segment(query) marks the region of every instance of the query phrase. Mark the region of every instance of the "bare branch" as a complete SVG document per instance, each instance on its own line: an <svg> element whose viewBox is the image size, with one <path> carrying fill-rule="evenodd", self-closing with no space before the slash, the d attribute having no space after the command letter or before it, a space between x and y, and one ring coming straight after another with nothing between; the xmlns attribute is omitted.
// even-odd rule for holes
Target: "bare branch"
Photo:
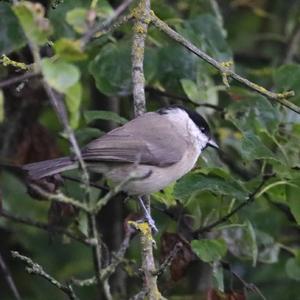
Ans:
<svg viewBox="0 0 300 300"><path fill-rule="evenodd" d="M223 77L230 77L251 89L268 98L277 102L295 112L300 114L300 107L289 101L287 99L295 95L294 91L289 91L281 93L274 93L266 89L235 73L232 69L217 61L202 51L189 41L170 27L164 22L157 17L152 11L151 13L151 20L154 25L169 36L171 38L182 45L187 49L214 67L219 70Z"/></svg>
<svg viewBox="0 0 300 300"><path fill-rule="evenodd" d="M93 27L88 30L81 39L80 41L81 43L81 47L84 48L87 44L92 38L92 37L98 33L105 33L110 30L109 29L109 28L114 29L124 23L128 21L131 17L127 16L116 23L113 23L122 15L132 2L134 0L125 0L116 8L113 15L109 18L103 22L99 24L97 24Z"/></svg>
<svg viewBox="0 0 300 300"><path fill-rule="evenodd" d="M57 234L65 235L72 239L82 243L88 246L94 245L94 243L92 240L82 237L80 237L68 231L63 228L47 224L48 223L39 222L31 219L27 217L22 217L13 215L7 211L3 209L0 212L0 216L15 222L18 223L31 226L45 231L59 233Z"/></svg>
<svg viewBox="0 0 300 300"><path fill-rule="evenodd" d="M12 292L13 295L16 300L21 300L21 297L15 284L9 269L6 264L0 252L0 270L1 270L6 281L8 286Z"/></svg>
<svg viewBox="0 0 300 300"><path fill-rule="evenodd" d="M35 263L29 258L25 256L20 254L16 251L12 251L11 253L13 257L14 258L18 259L25 263L27 265L26 270L29 274L37 275L42 277L48 281L50 283L55 286L68 296L69 299L74 300L78 300L78 298L75 294L71 285L67 284L63 284L58 281L47 273L44 270L39 264Z"/></svg>
<svg viewBox="0 0 300 300"><path fill-rule="evenodd" d="M208 225L204 227L201 227L193 232L193 234L194 238L198 238L200 234L202 234L211 230L221 224L229 220L230 218L244 207L252 203L260 192L265 183L270 177L266 176L262 181L255 189L252 193L250 193L246 200L242 202L233 209L227 214L211 224Z"/></svg>
<svg viewBox="0 0 300 300"><path fill-rule="evenodd" d="M40 74L31 72L27 72L21 75L15 76L6 80L0 82L0 88L3 88L14 84L17 83L24 81L26 81L31 78L35 77L40 76Z"/></svg>

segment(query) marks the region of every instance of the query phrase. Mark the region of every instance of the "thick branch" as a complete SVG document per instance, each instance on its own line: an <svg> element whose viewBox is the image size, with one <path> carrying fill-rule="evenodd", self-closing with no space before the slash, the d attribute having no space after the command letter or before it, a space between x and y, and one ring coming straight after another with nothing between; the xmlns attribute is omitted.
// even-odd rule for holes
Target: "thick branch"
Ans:
<svg viewBox="0 0 300 300"><path fill-rule="evenodd" d="M145 48L145 40L147 35L148 25L150 21L150 7L151 5L150 0L141 0L137 8L133 12L134 19L132 53L131 51L132 59L132 72L133 92L134 108L135 116L137 117L143 114L146 110L146 103L144 82L145 82L143 65ZM142 267L145 278L145 289L149 291L149 300L156 300L161 298L157 285L157 277L154 273L156 268L155 267L153 252L153 241L150 226L147 224L149 230L148 234L141 233L142 261ZM145 197L145 205L149 215L151 215L151 208L150 197Z"/></svg>
<svg viewBox="0 0 300 300"><path fill-rule="evenodd" d="M274 93L264 88L237 74L231 69L223 64L217 61L202 51L189 41L170 27L164 22L157 17L152 11L151 14L151 20L154 25L165 33L171 38L182 45L187 49L217 69L222 74L223 78L231 77L232 78L251 89L272 100L276 101L282 105L299 114L300 114L300 107L289 101L287 99L295 95L294 91L289 91L281 93Z"/></svg>

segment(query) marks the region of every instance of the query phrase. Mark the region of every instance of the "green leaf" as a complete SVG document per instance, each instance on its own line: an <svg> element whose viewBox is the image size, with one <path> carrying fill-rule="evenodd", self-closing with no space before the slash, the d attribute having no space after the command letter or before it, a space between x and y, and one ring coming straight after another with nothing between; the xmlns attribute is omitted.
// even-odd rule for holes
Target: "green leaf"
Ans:
<svg viewBox="0 0 300 300"><path fill-rule="evenodd" d="M244 158L245 159L249 161L260 159L269 159L278 160L278 159L271 151L271 150L264 145L258 136L251 132L246 132L244 134L240 144L240 147L241 153Z"/></svg>
<svg viewBox="0 0 300 300"><path fill-rule="evenodd" d="M251 130L258 133L264 130L274 134L277 130L280 123L280 119L279 114L276 108L272 106L270 102L260 95L256 95L244 89L238 88L231 88L230 91L233 97L237 97L242 99L242 101L235 102L229 105L226 115L226 118L232 122L240 131L245 132Z"/></svg>
<svg viewBox="0 0 300 300"><path fill-rule="evenodd" d="M104 120L113 121L119 124L124 124L129 121L128 120L120 116L116 113L111 111L106 111L99 110L95 111L85 111L84 113L84 117L86 121L88 124L94 121L95 120Z"/></svg>
<svg viewBox="0 0 300 300"><path fill-rule="evenodd" d="M224 292L224 275L223 268L220 263L217 263L213 264L213 284L219 291Z"/></svg>
<svg viewBox="0 0 300 300"><path fill-rule="evenodd" d="M79 80L80 76L79 69L75 66L69 63L67 63L61 60L57 60L55 61L48 58L42 59L42 72L48 84L54 88L58 91L64 93Z"/></svg>
<svg viewBox="0 0 300 300"><path fill-rule="evenodd" d="M296 95L290 100L294 102L300 103L300 87L299 83L300 79L300 65L298 64L290 64L288 65L284 65L279 67L274 73L274 81L278 91L282 92L283 91L294 90Z"/></svg>
<svg viewBox="0 0 300 300"><path fill-rule="evenodd" d="M67 12L66 16L66 20L68 24L72 26L76 32L81 33L81 34L87 31L88 27L86 19L87 17L87 9L83 8L79 7L81 8L75 8Z"/></svg>
<svg viewBox="0 0 300 300"><path fill-rule="evenodd" d="M63 38L54 43L54 47L56 54L67 61L76 61L83 60L87 58L87 54L83 52L80 46L80 43L77 39L77 41L69 39Z"/></svg>
<svg viewBox="0 0 300 300"><path fill-rule="evenodd" d="M198 90L198 88L195 82L189 79L181 79L180 82L185 93L190 100L196 103L199 103L200 96Z"/></svg>
<svg viewBox="0 0 300 300"><path fill-rule="evenodd" d="M192 240L191 245L193 250L200 259L205 262L213 262L219 260L226 255L227 249L226 244L223 239L203 239L199 240Z"/></svg>
<svg viewBox="0 0 300 300"><path fill-rule="evenodd" d="M102 48L99 53L91 63L90 66L90 71L94 78L95 79L97 88L102 92L107 95L112 95L116 94L123 95L129 94L131 90L131 74L130 49L127 44L120 44L110 44Z"/></svg>
<svg viewBox="0 0 300 300"><path fill-rule="evenodd" d="M49 20L44 17L45 11L44 7L38 3L33 3L26 1L22 1L13 6L13 10L18 18L27 37L35 43L35 44L42 45L46 43L48 39L48 37L52 32L52 28L50 24Z"/></svg>
<svg viewBox="0 0 300 300"><path fill-rule="evenodd" d="M296 220L297 224L300 225L300 200L299 196L300 192L300 185L299 188L288 185L286 187L287 199L289 206L291 212Z"/></svg>
<svg viewBox="0 0 300 300"><path fill-rule="evenodd" d="M168 207L177 205L176 204L176 200L173 193L174 189L174 184L172 184L164 188L163 192L159 192L153 193L150 195L153 197L158 201L165 204Z"/></svg>
<svg viewBox="0 0 300 300"><path fill-rule="evenodd" d="M8 54L13 51L17 50L22 47L26 44L26 37L24 36L22 28L21 28L17 18L13 12L9 4L4 2L0 2L0 17L1 15L0 22L0 56L3 54Z"/></svg>
<svg viewBox="0 0 300 300"><path fill-rule="evenodd" d="M289 258L286 264L286 272L288 276L292 279L299 281L300 281L300 265L299 261L295 258Z"/></svg>
<svg viewBox="0 0 300 300"><path fill-rule="evenodd" d="M175 186L174 191L174 196L179 200L184 203L190 198L193 194L205 191L209 191L218 195L225 195L239 199L245 199L248 194L243 186L239 184L237 180L227 179L220 177L212 175L192 174L188 174L178 181Z"/></svg>
<svg viewBox="0 0 300 300"><path fill-rule="evenodd" d="M77 83L70 87L66 92L66 102L67 106L70 116L70 126L75 129L79 126L80 116L80 108L82 97L82 89L81 85L78 81Z"/></svg>
<svg viewBox="0 0 300 300"><path fill-rule="evenodd" d="M255 267L257 262L258 256L258 249L256 239L256 234L254 229L250 221L248 219L246 222L246 239L250 240L249 241L250 246L252 255L252 263L253 267Z"/></svg>
<svg viewBox="0 0 300 300"><path fill-rule="evenodd" d="M210 14L203 14L191 19L184 22L184 28L178 28L182 34L183 33L186 38L188 38L204 51L206 52L216 59L220 61L227 61L232 60L232 52L225 38L224 31L220 24L214 16Z"/></svg>
<svg viewBox="0 0 300 300"><path fill-rule="evenodd" d="M5 114L4 109L4 97L3 92L4 91L0 90L0 123L3 122Z"/></svg>
<svg viewBox="0 0 300 300"><path fill-rule="evenodd" d="M80 145L85 145L92 140L98 138L105 133L102 132L102 131L97 128L93 128L88 127L84 128L83 128L76 130L75 134L78 141Z"/></svg>

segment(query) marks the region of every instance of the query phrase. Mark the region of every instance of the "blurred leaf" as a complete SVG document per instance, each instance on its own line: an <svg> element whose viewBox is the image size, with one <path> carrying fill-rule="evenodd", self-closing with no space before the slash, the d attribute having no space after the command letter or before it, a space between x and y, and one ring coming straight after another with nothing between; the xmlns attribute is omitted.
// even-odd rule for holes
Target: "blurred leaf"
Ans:
<svg viewBox="0 0 300 300"><path fill-rule="evenodd" d="M166 260L170 255L176 245L180 244L181 246L180 250L176 254L173 258L170 265L170 269L171 277L173 281L177 281L184 276L187 269L190 264L195 258L195 256L189 244L177 233L173 233L163 232L161 239L161 248L160 246L161 256L162 260Z"/></svg>
<svg viewBox="0 0 300 300"><path fill-rule="evenodd" d="M258 136L251 132L247 132L243 134L243 137L240 146L242 156L247 160L252 161L252 160L263 159L269 159L278 160L278 159L262 142Z"/></svg>
<svg viewBox="0 0 300 300"><path fill-rule="evenodd" d="M113 121L119 124L124 124L128 122L128 120L120 116L116 113L111 111L106 111L98 110L96 111L85 111L84 113L84 117L86 121L88 124L96 120L104 120Z"/></svg>
<svg viewBox="0 0 300 300"><path fill-rule="evenodd" d="M130 49L127 44L108 44L101 49L99 53L91 63L90 66L90 71L94 78L95 79L97 88L102 92L107 95L112 95L114 94L125 95L131 92L131 78L130 55Z"/></svg>
<svg viewBox="0 0 300 300"><path fill-rule="evenodd" d="M5 116L4 105L4 95L2 90L0 90L0 123L3 122Z"/></svg>
<svg viewBox="0 0 300 300"><path fill-rule="evenodd" d="M75 66L69 63L67 63L61 60L53 60L45 57L42 61L42 71L45 78L49 85L56 89L58 91L64 93L73 85L78 82L80 75L79 69Z"/></svg>
<svg viewBox="0 0 300 300"><path fill-rule="evenodd" d="M274 79L277 90L282 91L294 90L296 95L294 96L296 97L291 98L291 101L300 103L300 87L299 83L300 79L300 65L298 64L290 64L288 65L284 65L279 67L274 73Z"/></svg>
<svg viewBox="0 0 300 300"><path fill-rule="evenodd" d="M256 234L257 238L257 242L259 251L258 256L258 261L265 263L274 263L278 262L279 255L280 249L280 245L275 242L273 237L266 233L261 231L257 231Z"/></svg>
<svg viewBox="0 0 300 300"><path fill-rule="evenodd" d="M70 116L70 126L75 129L79 126L80 116L80 109L82 98L82 87L80 83L81 82L77 82L66 91L66 96L65 100Z"/></svg>
<svg viewBox="0 0 300 300"><path fill-rule="evenodd" d="M48 39L48 37L52 32L52 28L50 24L49 20L44 17L45 13L45 9L42 5L38 3L34 3L26 1L21 1L23 2L19 2L13 6L13 10L17 16L27 37L31 39L35 44L42 45L46 43Z"/></svg>
<svg viewBox="0 0 300 300"><path fill-rule="evenodd" d="M3 53L8 54L13 51L17 50L22 47L26 44L26 38L24 35L17 18L13 12L9 4L4 2L0 2L0 17L1 15L0 22L0 57Z"/></svg>
<svg viewBox="0 0 300 300"><path fill-rule="evenodd" d="M224 275L223 268L220 263L214 263L213 266L213 279L214 285L219 291L224 292Z"/></svg>
<svg viewBox="0 0 300 300"><path fill-rule="evenodd" d="M191 245L193 250L202 261L207 262L213 262L219 260L226 255L227 249L226 245L223 239L203 239L199 240L192 240Z"/></svg>
<svg viewBox="0 0 300 300"><path fill-rule="evenodd" d="M163 189L163 191L161 192L152 193L151 196L155 198L158 201L165 204L168 207L177 205L176 204L176 200L174 197L174 192L173 194L175 184L172 184Z"/></svg>
<svg viewBox="0 0 300 300"><path fill-rule="evenodd" d="M244 187L238 183L238 181L231 179L226 179L212 175L192 174L188 174L178 181L175 186L174 191L174 196L182 202L185 203L193 194L205 191L209 191L218 195L225 195L239 199L245 199L248 195Z"/></svg>
<svg viewBox="0 0 300 300"><path fill-rule="evenodd" d="M214 16L210 14L203 14L189 20L184 21L184 29L177 28L183 35L188 38L204 51L206 52L216 59L220 61L227 61L232 60L232 52L226 41L224 37L224 30Z"/></svg>
<svg viewBox="0 0 300 300"><path fill-rule="evenodd" d="M254 229L250 221L248 219L246 222L246 238L248 238L250 244L252 257L252 263L253 267L255 267L257 262L258 256L258 249L256 239L256 234Z"/></svg>
<svg viewBox="0 0 300 300"><path fill-rule="evenodd" d="M74 61L83 60L87 58L87 54L83 52L80 46L80 42L74 40L63 38L54 43L54 45L55 53L61 57L62 58L68 61Z"/></svg>
<svg viewBox="0 0 300 300"><path fill-rule="evenodd" d="M226 118L232 122L239 130L243 131L247 131L251 130L257 132L264 130L274 134L277 130L280 123L280 120L278 112L274 106L266 99L259 95L255 95L243 89L239 88L231 88L230 91L232 97L241 97L242 101L230 103L226 114Z"/></svg>
<svg viewBox="0 0 300 300"><path fill-rule="evenodd" d="M195 82L189 79L181 79L180 81L184 91L190 100L196 103L199 103L199 99L200 99L199 95L198 88Z"/></svg>
<svg viewBox="0 0 300 300"><path fill-rule="evenodd" d="M87 31L88 28L87 23L87 9L81 7L77 7L67 12L66 16L66 20L68 24L72 26L76 32L81 33L81 34Z"/></svg>
<svg viewBox="0 0 300 300"><path fill-rule="evenodd" d="M300 265L299 261L295 258L289 258L286 264L286 272L288 276L292 279L299 281L300 281Z"/></svg>
<svg viewBox="0 0 300 300"><path fill-rule="evenodd" d="M286 188L287 198L290 210L294 217L298 225L300 225L300 200L299 196L300 192L300 184L298 188L293 186L287 185Z"/></svg>
<svg viewBox="0 0 300 300"><path fill-rule="evenodd" d="M157 57L157 64L158 68L156 74L156 80L159 80L168 89L175 91L182 91L180 81L183 77L185 79L196 80L197 71L197 67L199 60L195 56L191 55L187 50L180 46L176 44L171 44L173 45L163 47L158 50Z"/></svg>
<svg viewBox="0 0 300 300"><path fill-rule="evenodd" d="M75 132L77 140L78 140L79 144L84 145L91 141L92 139L99 138L103 133L102 131L96 128L92 128L89 127L85 128L84 128L76 130L76 132Z"/></svg>

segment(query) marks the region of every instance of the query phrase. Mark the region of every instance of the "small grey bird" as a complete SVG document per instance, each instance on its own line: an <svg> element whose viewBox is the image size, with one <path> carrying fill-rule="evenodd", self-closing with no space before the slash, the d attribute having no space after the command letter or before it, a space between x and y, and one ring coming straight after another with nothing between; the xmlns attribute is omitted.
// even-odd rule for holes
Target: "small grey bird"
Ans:
<svg viewBox="0 0 300 300"><path fill-rule="evenodd" d="M87 168L91 171L103 174L116 185L128 177L132 172L142 179L129 181L122 190L130 195L142 196L158 191L180 178L192 169L202 151L209 146L219 148L211 136L208 124L198 113L179 106L170 106L154 112L149 112L140 116L94 140L82 149L82 156ZM75 169L79 166L75 157L69 156L60 158L23 165L24 170L28 172L29 179L37 180L69 170Z"/></svg>

